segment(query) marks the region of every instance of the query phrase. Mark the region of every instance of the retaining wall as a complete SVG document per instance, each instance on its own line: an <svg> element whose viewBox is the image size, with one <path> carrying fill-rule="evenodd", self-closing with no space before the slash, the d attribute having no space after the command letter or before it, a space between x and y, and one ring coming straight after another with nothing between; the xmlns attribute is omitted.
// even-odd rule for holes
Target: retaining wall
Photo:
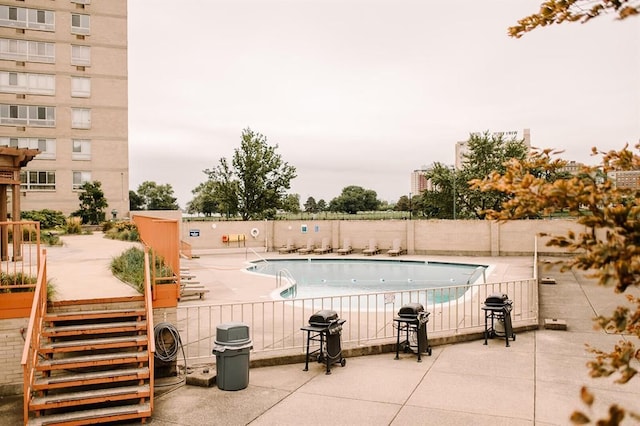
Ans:
<svg viewBox="0 0 640 426"><path fill-rule="evenodd" d="M259 251L274 251L283 246L291 239L299 248L305 246L309 238L319 247L323 238L329 238L334 249L341 247L345 239L349 239L355 252L362 251L368 244L370 239L375 239L383 252L391 248L394 239L398 237L409 254L477 256L509 256L532 255L535 249L535 240L538 236L538 252L542 255L566 255L566 249L545 246L549 237L540 236L541 233L564 235L571 231L578 233L585 232L585 227L570 219L522 220L504 222L476 220L380 220L262 221L190 221L181 223L181 239L190 244L194 254L232 248L249 248ZM244 234L247 238L243 241L224 241L224 235Z"/></svg>

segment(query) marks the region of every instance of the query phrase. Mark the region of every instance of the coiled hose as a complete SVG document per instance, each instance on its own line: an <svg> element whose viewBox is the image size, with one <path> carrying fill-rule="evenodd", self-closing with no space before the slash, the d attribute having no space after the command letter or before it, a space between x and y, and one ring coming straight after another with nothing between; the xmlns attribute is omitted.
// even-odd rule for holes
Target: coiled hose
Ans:
<svg viewBox="0 0 640 426"><path fill-rule="evenodd" d="M185 375L187 370L186 356L179 332L172 323L162 322L154 326L154 336L156 351L154 357L164 362L170 362L176 360L179 350L181 350L183 357ZM175 383L167 384L168 387L184 380L186 377L185 378ZM159 386L156 382L156 386Z"/></svg>
<svg viewBox="0 0 640 426"><path fill-rule="evenodd" d="M183 355L184 358L184 351L179 333L173 324L165 322L157 324L154 328L154 337L156 349L155 357L160 360L166 362L174 361L177 357L179 349L182 349Z"/></svg>

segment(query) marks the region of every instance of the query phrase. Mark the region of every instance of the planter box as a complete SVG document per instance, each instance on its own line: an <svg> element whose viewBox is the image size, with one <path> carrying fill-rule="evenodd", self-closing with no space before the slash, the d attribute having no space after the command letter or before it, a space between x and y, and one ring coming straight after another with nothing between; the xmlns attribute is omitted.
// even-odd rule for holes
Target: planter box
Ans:
<svg viewBox="0 0 640 426"><path fill-rule="evenodd" d="M29 318L33 302L35 292L20 292L18 293L0 293L0 319L21 318Z"/></svg>
<svg viewBox="0 0 640 426"><path fill-rule="evenodd" d="M159 284L155 286L155 298L153 301L153 308L177 307L178 299L178 293L179 289L177 284Z"/></svg>

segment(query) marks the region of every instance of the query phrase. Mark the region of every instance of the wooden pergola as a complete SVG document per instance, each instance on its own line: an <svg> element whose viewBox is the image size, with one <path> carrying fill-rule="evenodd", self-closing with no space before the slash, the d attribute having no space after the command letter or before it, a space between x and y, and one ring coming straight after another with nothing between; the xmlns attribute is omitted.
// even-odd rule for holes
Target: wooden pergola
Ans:
<svg viewBox="0 0 640 426"><path fill-rule="evenodd" d="M10 186L12 197L12 204L11 219L16 222L20 221L20 174L21 168L26 166L34 157L40 153L40 150L34 149L7 147L0 147L0 222L7 222L8 218L8 190ZM9 253L8 248L9 234L8 236L9 229L7 225L1 226L0 245L0 258L3 260L8 260ZM21 257L20 246L22 235L14 235L13 242L14 261Z"/></svg>

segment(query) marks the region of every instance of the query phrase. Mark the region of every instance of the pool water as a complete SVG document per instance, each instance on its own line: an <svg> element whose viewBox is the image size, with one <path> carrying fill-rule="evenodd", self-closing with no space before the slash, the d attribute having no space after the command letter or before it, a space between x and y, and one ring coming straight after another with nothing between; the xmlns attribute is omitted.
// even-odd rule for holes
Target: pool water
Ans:
<svg viewBox="0 0 640 426"><path fill-rule="evenodd" d="M366 293L397 292L456 286L468 286L482 276L488 265L450 263L407 260L325 259L288 259L256 262L247 270L256 273L276 276L287 270L297 283L295 294L296 298L324 297ZM290 290L283 290L280 295L285 298L294 296L294 292Z"/></svg>

